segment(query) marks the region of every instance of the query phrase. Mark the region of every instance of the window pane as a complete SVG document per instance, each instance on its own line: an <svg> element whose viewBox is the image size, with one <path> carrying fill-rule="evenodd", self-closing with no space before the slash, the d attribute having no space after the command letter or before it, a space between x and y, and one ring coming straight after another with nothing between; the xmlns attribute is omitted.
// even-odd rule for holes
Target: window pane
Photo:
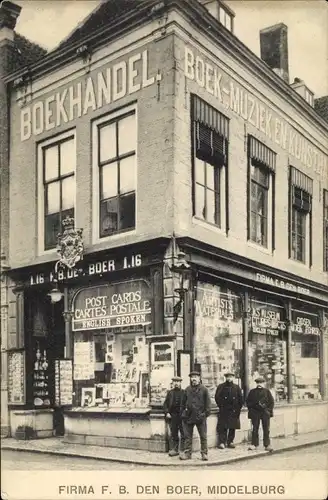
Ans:
<svg viewBox="0 0 328 500"><path fill-rule="evenodd" d="M235 382L240 384L242 373L242 328L241 299L228 289L207 283L198 282L195 304L195 363L200 364L202 369L202 382L208 389L213 403L217 385L224 381L224 373L231 370L235 375ZM208 312L209 306L216 310L214 314Z"/></svg>
<svg viewBox="0 0 328 500"><path fill-rule="evenodd" d="M46 148L44 150L44 158L45 166L44 171L45 179L44 179L46 182L53 179L57 178L59 174L59 168L58 147L57 145L52 147Z"/></svg>
<svg viewBox="0 0 328 500"><path fill-rule="evenodd" d="M71 139L64 142L60 144L60 174L63 175L74 172L76 165L76 155L75 140Z"/></svg>
<svg viewBox="0 0 328 500"><path fill-rule="evenodd" d="M120 120L118 124L119 136L119 156L136 150L136 125L135 114L134 114Z"/></svg>
<svg viewBox="0 0 328 500"><path fill-rule="evenodd" d="M226 14L226 27L230 32L232 28L232 25L231 18L229 14Z"/></svg>
<svg viewBox="0 0 328 500"><path fill-rule="evenodd" d="M135 169L136 171L135 165L136 157L137 156L133 155L120 161L119 167L120 171L120 195L128 192L135 191L136 185L136 175Z"/></svg>
<svg viewBox="0 0 328 500"><path fill-rule="evenodd" d="M100 155L100 162L104 162L116 157L117 152L116 151L116 123L112 123L112 124L104 126L99 128L99 137L100 145L99 143Z"/></svg>
<svg viewBox="0 0 328 500"><path fill-rule="evenodd" d="M117 231L118 229L118 198L112 198L101 202L100 207L100 236L105 236Z"/></svg>
<svg viewBox="0 0 328 500"><path fill-rule="evenodd" d="M60 215L61 214L57 213L55 214L47 215L45 218L45 249L49 249L55 247L57 244L57 235L61 232L60 221Z"/></svg>
<svg viewBox="0 0 328 500"><path fill-rule="evenodd" d="M46 188L46 214L56 213L60 211L60 185L59 180L58 182L54 182L47 185Z"/></svg>
<svg viewBox="0 0 328 500"><path fill-rule="evenodd" d="M214 190L215 189L214 178L216 170L213 166L207 163L206 164L206 186L209 188Z"/></svg>
<svg viewBox="0 0 328 500"><path fill-rule="evenodd" d="M205 219L205 188L202 186L196 183L195 188L195 215L198 217Z"/></svg>
<svg viewBox="0 0 328 500"><path fill-rule="evenodd" d="M216 212L215 199L215 195L214 191L207 189L206 192L206 220L210 222L215 224L216 222Z"/></svg>
<svg viewBox="0 0 328 500"><path fill-rule="evenodd" d="M120 197L120 229L127 229L135 227L135 193L134 193Z"/></svg>
<svg viewBox="0 0 328 500"><path fill-rule="evenodd" d="M71 177L65 178L62 182L62 210L66 210L73 207L75 202L75 180L74 176L69 176Z"/></svg>
<svg viewBox="0 0 328 500"><path fill-rule="evenodd" d="M224 26L225 22L225 13L224 9L220 8L219 7L220 24L221 22Z"/></svg>
<svg viewBox="0 0 328 500"><path fill-rule="evenodd" d="M117 196L118 192L117 186L118 180L117 161L108 165L101 167L102 182L101 183L102 188L101 195L101 200Z"/></svg>
<svg viewBox="0 0 328 500"><path fill-rule="evenodd" d="M205 185L205 163L204 161L199 159L196 156L195 161L195 181L201 184Z"/></svg>

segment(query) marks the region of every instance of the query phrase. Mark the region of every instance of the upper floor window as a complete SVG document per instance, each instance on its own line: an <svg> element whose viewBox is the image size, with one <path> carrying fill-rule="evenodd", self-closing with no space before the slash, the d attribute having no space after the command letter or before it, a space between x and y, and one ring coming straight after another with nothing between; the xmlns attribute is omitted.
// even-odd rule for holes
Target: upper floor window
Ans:
<svg viewBox="0 0 328 500"><path fill-rule="evenodd" d="M324 271L328 272L328 190L324 189L323 192L323 244L324 264L323 262Z"/></svg>
<svg viewBox="0 0 328 500"><path fill-rule="evenodd" d="M248 239L262 246L274 249L274 177L275 173L276 157L275 153L268 148L253 137L249 135L248 144L248 194L247 198L248 202Z"/></svg>
<svg viewBox="0 0 328 500"><path fill-rule="evenodd" d="M307 176L293 167L290 167L290 178L289 187L290 197L289 220L289 253L291 258L297 261L312 265L312 197L313 181Z"/></svg>
<svg viewBox="0 0 328 500"><path fill-rule="evenodd" d="M220 227L227 227L227 189L228 175L227 168L228 146L228 119L196 96L192 96L193 148L194 152L193 171L194 187L193 185L194 198L193 203L195 216Z"/></svg>
<svg viewBox="0 0 328 500"><path fill-rule="evenodd" d="M228 30L232 32L233 30L233 17L223 6L219 4L219 19L220 23L224 25Z"/></svg>
<svg viewBox="0 0 328 500"><path fill-rule="evenodd" d="M305 89L305 99L313 108L314 102L314 97L313 93L306 88Z"/></svg>
<svg viewBox="0 0 328 500"><path fill-rule="evenodd" d="M104 237L124 231L134 229L136 224L136 145L137 141L136 132L136 121L135 110L113 117L109 117L97 125L97 139L99 186L99 236Z"/></svg>
<svg viewBox="0 0 328 500"><path fill-rule="evenodd" d="M55 142L51 142L41 147L42 153L43 201L44 199L44 249L48 250L56 247L57 243L57 236L62 230L62 222L64 218L68 216L74 218L75 194L75 180L76 154L75 137L71 135Z"/></svg>

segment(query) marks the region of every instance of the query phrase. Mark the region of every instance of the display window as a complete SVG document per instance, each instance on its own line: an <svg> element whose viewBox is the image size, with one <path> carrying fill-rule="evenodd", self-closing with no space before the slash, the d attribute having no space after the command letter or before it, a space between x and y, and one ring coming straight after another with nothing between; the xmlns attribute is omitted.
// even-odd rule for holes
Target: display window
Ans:
<svg viewBox="0 0 328 500"><path fill-rule="evenodd" d="M248 359L250 388L255 387L255 378L260 375L264 377L266 386L271 392L276 402L287 400L287 325L284 308L272 299L252 297L250 303L250 307L248 313L248 334L249 338L248 347Z"/></svg>
<svg viewBox="0 0 328 500"><path fill-rule="evenodd" d="M237 294L223 286L199 282L197 286L195 305L195 363L200 366L203 385L207 387L213 402L217 385L225 381L224 374L228 371L232 371L235 375L235 382L241 384L242 348L242 318L241 299Z"/></svg>
<svg viewBox="0 0 328 500"><path fill-rule="evenodd" d="M317 314L302 310L293 310L291 327L292 333L291 355L292 361L292 378L293 400L306 400L321 399L320 388L320 371L319 367L320 353L320 334L318 316Z"/></svg>
<svg viewBox="0 0 328 500"><path fill-rule="evenodd" d="M79 290L76 294L73 301L73 331L74 341L73 364L73 378L75 398L74 406L107 408L132 407L144 407L149 405L149 344L147 338L151 332L151 300L149 283L145 280L140 279L117 283L95 286Z"/></svg>
<svg viewBox="0 0 328 500"><path fill-rule="evenodd" d="M74 340L74 391L76 395L76 405L86 407L102 407L106 408L119 407L141 407L148 406L149 402L149 347L144 333L141 331L134 333L113 334L109 333L96 334L92 332L76 333Z"/></svg>

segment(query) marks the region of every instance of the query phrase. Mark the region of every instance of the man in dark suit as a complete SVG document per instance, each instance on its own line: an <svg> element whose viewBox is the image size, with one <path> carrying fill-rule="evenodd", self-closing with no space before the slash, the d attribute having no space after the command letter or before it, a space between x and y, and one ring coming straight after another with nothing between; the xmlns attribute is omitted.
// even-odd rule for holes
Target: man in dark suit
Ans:
<svg viewBox="0 0 328 500"><path fill-rule="evenodd" d="M248 449L251 450L256 450L259 445L259 429L260 423L262 423L263 435L263 443L266 450L272 453L273 449L270 444L270 420L273 416L274 400L270 390L263 386L265 380L261 375L255 379L257 387L251 390L248 395L246 401L248 409L248 417L251 421L252 425L252 442Z"/></svg>
<svg viewBox="0 0 328 500"><path fill-rule="evenodd" d="M182 424L181 413L181 409L182 397L184 392L181 388L181 384L182 378L178 376L172 377L172 389L167 392L166 398L163 406L165 418L168 422L170 429L170 435L171 433L169 456L175 456L179 455L179 440L180 442L180 451L183 452L184 448L184 433ZM180 434L180 441L179 438L179 432Z"/></svg>
<svg viewBox="0 0 328 500"><path fill-rule="evenodd" d="M224 383L220 384L217 388L215 396L215 400L219 409L217 427L219 446L220 450L226 447L231 448L236 448L233 442L235 437L235 430L240 428L240 414L243 403L243 399L242 392L238 385L233 383L233 379L234 373L229 372L224 375L226 379Z"/></svg>
<svg viewBox="0 0 328 500"><path fill-rule="evenodd" d="M210 414L211 403L209 394L207 388L201 384L200 376L199 372L194 371L189 374L190 380L190 385L185 389L182 400L181 413L185 438L185 452L179 456L181 460L187 460L192 458L192 439L194 426L196 426L200 437L201 451L201 457L203 461L208 461L207 430L207 418Z"/></svg>

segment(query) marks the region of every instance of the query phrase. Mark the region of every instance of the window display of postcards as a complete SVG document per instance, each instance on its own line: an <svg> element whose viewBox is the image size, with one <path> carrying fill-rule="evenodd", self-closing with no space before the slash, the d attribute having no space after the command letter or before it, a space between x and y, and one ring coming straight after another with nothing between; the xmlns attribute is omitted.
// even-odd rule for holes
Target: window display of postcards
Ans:
<svg viewBox="0 0 328 500"><path fill-rule="evenodd" d="M152 365L159 364L161 365L166 364L172 364L173 360L173 342L156 342L151 345L151 349Z"/></svg>
<svg viewBox="0 0 328 500"><path fill-rule="evenodd" d="M93 341L86 342L74 342L74 380L86 380L95 378L94 377L95 349L95 345Z"/></svg>
<svg viewBox="0 0 328 500"><path fill-rule="evenodd" d="M166 396L167 390L169 389L172 376L174 375L174 364L164 364L155 364L152 369L150 379L151 402L157 404L163 404Z"/></svg>

